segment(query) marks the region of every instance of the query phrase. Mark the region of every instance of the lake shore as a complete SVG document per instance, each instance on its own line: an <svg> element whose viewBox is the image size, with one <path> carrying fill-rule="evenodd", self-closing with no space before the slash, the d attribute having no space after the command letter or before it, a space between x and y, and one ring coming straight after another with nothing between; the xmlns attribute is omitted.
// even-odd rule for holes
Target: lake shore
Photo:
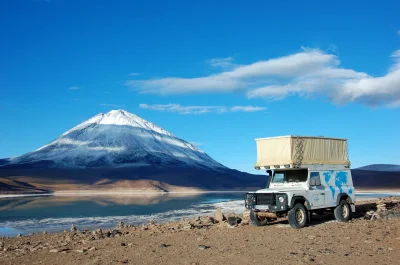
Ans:
<svg viewBox="0 0 400 265"><path fill-rule="evenodd" d="M315 216L310 225L300 230L291 229L285 220L278 220L273 224L263 227L248 225L246 217L242 216L243 222L236 226L231 226L225 221L218 223L213 219L205 216L183 221L158 224L150 220L148 224L140 226L121 224L113 230L77 231L49 234L39 234L10 238L0 238L1 249L0 260L5 264L198 264L340 264L396 264L400 257L400 218L372 220L366 214L377 207L377 201L365 201L357 203L357 211L353 220L347 223L338 223L330 216Z"/></svg>
<svg viewBox="0 0 400 265"><path fill-rule="evenodd" d="M202 190L187 188L189 189L182 189L178 191L171 191L165 192L161 191L149 190L122 189L114 190L60 190L52 192L36 193L22 193L18 194L12 193L0 193L0 198L26 197L39 196L117 196L138 196L142 195L151 196L155 196L166 195L166 194L179 196L180 195L191 195L213 193L244 193L250 190L222 190L216 191L206 190ZM364 195L373 194L393 194L394 197L400 195L400 189L356 189L356 193Z"/></svg>

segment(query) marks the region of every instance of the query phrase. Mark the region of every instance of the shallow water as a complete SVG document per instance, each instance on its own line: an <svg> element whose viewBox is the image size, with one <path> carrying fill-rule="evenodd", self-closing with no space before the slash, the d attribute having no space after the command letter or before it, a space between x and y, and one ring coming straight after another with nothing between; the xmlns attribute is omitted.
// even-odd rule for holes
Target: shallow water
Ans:
<svg viewBox="0 0 400 265"><path fill-rule="evenodd" d="M234 211L238 213L244 210L244 192L236 193L221 193L167 195L110 196L47 196L4 198L0 198L0 236L22 234L37 233L45 231L52 232L67 230L74 224L80 229L110 228L116 226L120 220L127 224L133 224L137 225L146 223L152 218L157 222L163 222L198 216L211 215L216 208L220 207L227 211Z"/></svg>
<svg viewBox="0 0 400 265"><path fill-rule="evenodd" d="M196 216L212 215L217 207L221 207L224 212L233 212L239 213L244 210L244 192L235 193L214 193L185 195L181 194L121 196L41 196L6 198L0 198L0 236L14 236L20 234L40 233L44 231L51 232L56 232L70 229L72 223L80 229L113 228L122 220L124 223L139 225L147 222L152 218L157 222L163 222L177 220L184 218L192 218ZM356 195L358 199L368 199L392 196L399 196L399 194L391 193L361 193Z"/></svg>

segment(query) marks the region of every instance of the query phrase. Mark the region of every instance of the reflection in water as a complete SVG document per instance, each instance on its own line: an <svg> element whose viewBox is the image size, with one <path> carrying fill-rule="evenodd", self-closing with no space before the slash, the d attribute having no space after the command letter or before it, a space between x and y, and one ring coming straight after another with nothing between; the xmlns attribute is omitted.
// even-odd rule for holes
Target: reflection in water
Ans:
<svg viewBox="0 0 400 265"><path fill-rule="evenodd" d="M240 212L244 210L243 193L220 193L216 194L179 194L124 196L49 196L6 198L0 199L0 228L4 227L0 231L0 235L20 233L25 234L44 231L62 231L69 228L73 222L80 229L108 228L114 227L121 220L128 224L141 224L146 223L153 217L157 222L161 222L202 215L211 215L215 208L219 207ZM4 228L13 228L12 232L5 232Z"/></svg>
<svg viewBox="0 0 400 265"><path fill-rule="evenodd" d="M72 205L86 202L90 202L98 204L102 206L119 205L148 205L157 204L171 200L178 199L186 199L192 197L197 197L201 195L195 193L191 194L153 194L127 195L85 196L45 196L27 197L5 198L0 199L0 211L7 210L19 210L39 208L55 206L59 207Z"/></svg>

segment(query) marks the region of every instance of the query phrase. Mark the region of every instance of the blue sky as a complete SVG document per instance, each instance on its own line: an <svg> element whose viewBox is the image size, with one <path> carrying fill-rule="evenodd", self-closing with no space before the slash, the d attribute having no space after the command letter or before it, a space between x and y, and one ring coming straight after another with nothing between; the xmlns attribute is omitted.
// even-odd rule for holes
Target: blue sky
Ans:
<svg viewBox="0 0 400 265"><path fill-rule="evenodd" d="M399 1L140 1L6 0L0 3L0 147L0 157L17 156L36 149L52 140L70 128L98 113L122 108L154 123L185 140L196 143L213 158L230 167L252 173L255 160L255 138L282 135L322 135L348 138L350 155L353 167L374 163L387 163L400 164L400 22L398 15Z"/></svg>

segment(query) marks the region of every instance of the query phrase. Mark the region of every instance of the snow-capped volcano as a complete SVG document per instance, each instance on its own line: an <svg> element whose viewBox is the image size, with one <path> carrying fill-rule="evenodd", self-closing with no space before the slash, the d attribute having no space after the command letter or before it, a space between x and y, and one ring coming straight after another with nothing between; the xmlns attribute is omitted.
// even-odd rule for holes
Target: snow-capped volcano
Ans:
<svg viewBox="0 0 400 265"><path fill-rule="evenodd" d="M45 161L51 163L50 167L67 168L75 168L98 167L114 168L130 166L160 165L191 166L212 169L221 169L225 167L214 160L201 150L152 123L124 110L113 110L105 114L101 113L80 124L64 133L54 141L30 153L10 159L10 164L28 164Z"/></svg>

